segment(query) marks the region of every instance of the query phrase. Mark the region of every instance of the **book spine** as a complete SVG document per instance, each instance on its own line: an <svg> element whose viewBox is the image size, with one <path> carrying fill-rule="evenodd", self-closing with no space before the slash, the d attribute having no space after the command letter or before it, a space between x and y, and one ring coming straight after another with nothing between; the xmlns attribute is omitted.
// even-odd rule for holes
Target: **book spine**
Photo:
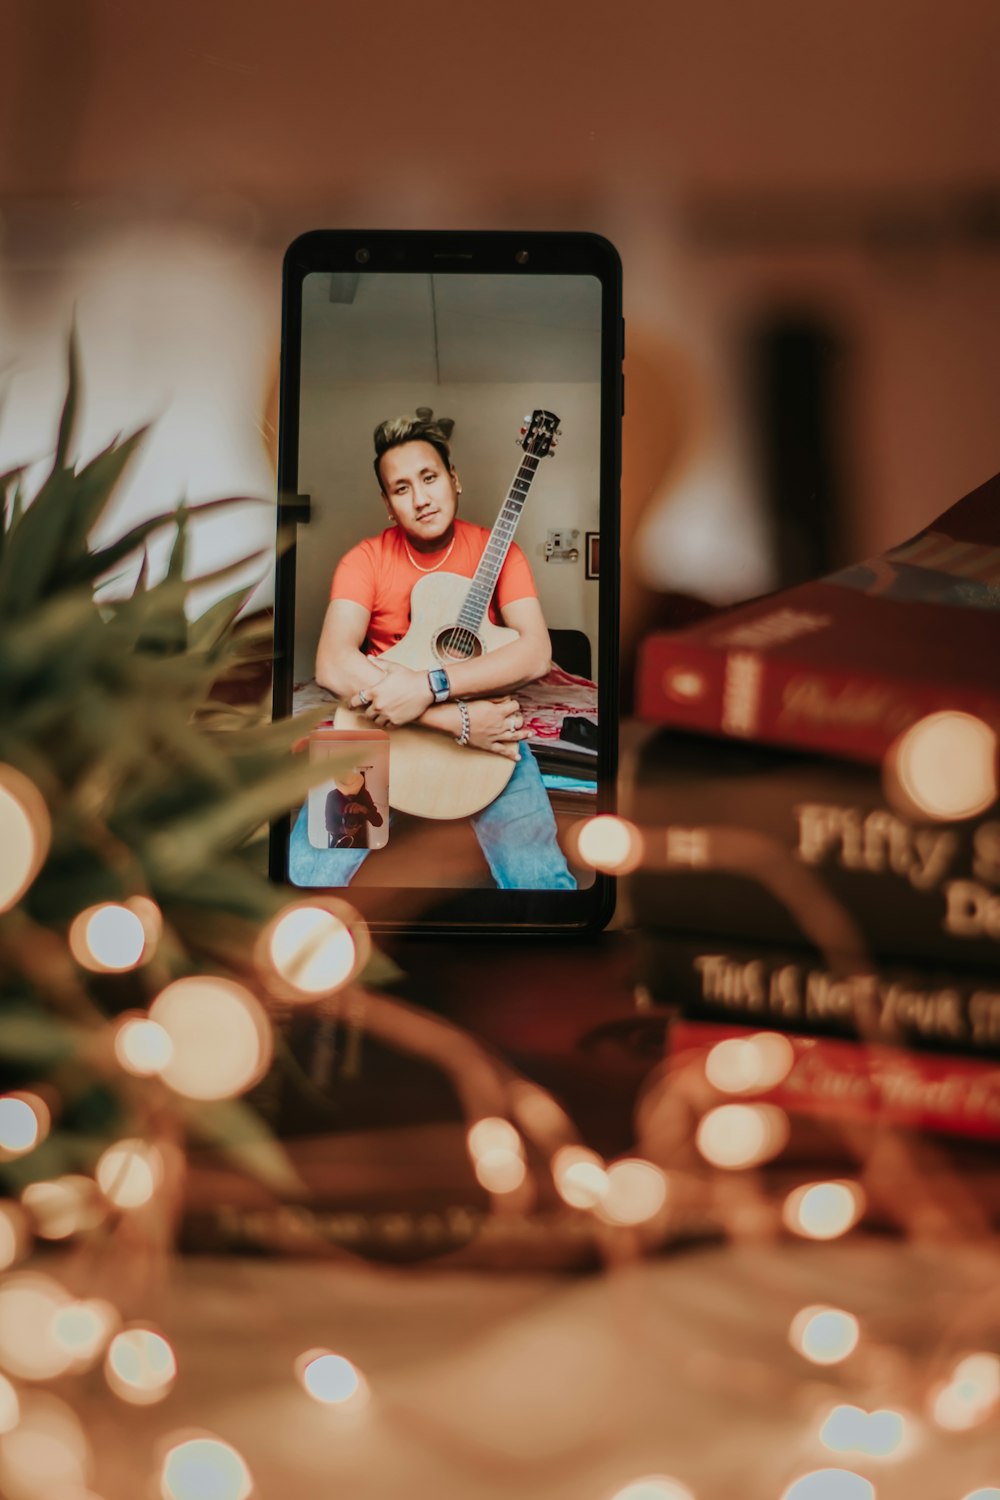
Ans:
<svg viewBox="0 0 1000 1500"><path fill-rule="evenodd" d="M641 719L685 729L845 756L878 765L899 735L920 718L946 708L971 713L994 725L1000 722L1000 694L882 675L867 675L769 657L766 652L715 645L677 633L654 633L641 642L636 683L636 712Z"/></svg>
<svg viewBox="0 0 1000 1500"><path fill-rule="evenodd" d="M797 950L772 949L763 944L680 941L641 934L638 940L637 977L641 996L648 1006L663 1006L688 1020L773 1030L983 1059L1000 1060L1000 978L921 972L892 965L850 972Z"/></svg>
<svg viewBox="0 0 1000 1500"><path fill-rule="evenodd" d="M642 829L644 848L641 863L623 882L635 924L652 931L705 934L884 960L1000 972L1000 816L996 807L979 817L955 822L917 823L887 805L878 773L870 767L761 746L737 746L715 739L661 730L642 747L623 779L622 811Z"/></svg>
<svg viewBox="0 0 1000 1500"><path fill-rule="evenodd" d="M792 1056L786 1076L769 1088L753 1094L754 1099L776 1104L792 1114L802 1113L815 1117L867 1121L929 1130L992 1142L1000 1141L1000 1065L981 1060L910 1052L888 1047L865 1047L854 1043L790 1034ZM679 1021L670 1028L669 1055L679 1065L703 1061L718 1042L748 1036L747 1029Z"/></svg>

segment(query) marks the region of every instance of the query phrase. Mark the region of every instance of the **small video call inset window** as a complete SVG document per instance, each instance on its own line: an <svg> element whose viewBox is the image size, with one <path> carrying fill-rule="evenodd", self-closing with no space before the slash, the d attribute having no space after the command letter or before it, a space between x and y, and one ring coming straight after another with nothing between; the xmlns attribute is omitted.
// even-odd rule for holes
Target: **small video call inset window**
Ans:
<svg viewBox="0 0 1000 1500"><path fill-rule="evenodd" d="M310 759L330 763L330 778L311 790L308 800L308 840L314 849L366 850L384 848L389 836L388 780L389 776L389 736L381 731L347 731L321 727L310 736Z"/></svg>

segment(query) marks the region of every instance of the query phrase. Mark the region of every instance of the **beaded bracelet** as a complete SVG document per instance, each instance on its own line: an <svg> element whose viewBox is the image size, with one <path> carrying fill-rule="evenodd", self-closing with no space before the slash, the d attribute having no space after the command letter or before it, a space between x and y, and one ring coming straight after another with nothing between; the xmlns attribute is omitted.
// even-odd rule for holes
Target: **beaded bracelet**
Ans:
<svg viewBox="0 0 1000 1500"><path fill-rule="evenodd" d="M459 698L454 700L459 710L461 718L461 734L455 737L457 744L463 747L468 746L471 738L471 717L465 700Z"/></svg>

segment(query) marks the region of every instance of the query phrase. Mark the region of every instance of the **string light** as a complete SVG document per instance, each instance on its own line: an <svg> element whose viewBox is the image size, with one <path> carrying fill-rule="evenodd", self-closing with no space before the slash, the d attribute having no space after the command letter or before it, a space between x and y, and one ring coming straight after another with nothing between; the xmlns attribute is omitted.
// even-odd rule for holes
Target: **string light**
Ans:
<svg viewBox="0 0 1000 1500"><path fill-rule="evenodd" d="M785 1224L791 1231L804 1237L823 1240L836 1238L850 1230L860 1217L864 1208L864 1196L859 1184L851 1182L831 1181L802 1186L792 1191L785 1200L782 1216Z"/></svg>
<svg viewBox="0 0 1000 1500"><path fill-rule="evenodd" d="M367 1400L369 1393L367 1382L353 1363L344 1357L323 1349L313 1349L300 1356L296 1363L296 1374L305 1391L317 1402L343 1410L356 1408Z"/></svg>
<svg viewBox="0 0 1000 1500"><path fill-rule="evenodd" d="M714 1045L705 1059L705 1072L708 1083L721 1092L736 1094L765 1091L774 1087L786 1077L794 1063L795 1054L789 1039L771 1031L744 1038L728 1038Z"/></svg>
<svg viewBox="0 0 1000 1500"><path fill-rule="evenodd" d="M177 1377L177 1362L172 1347L162 1335L147 1327L132 1327L117 1334L109 1345L104 1368L105 1377L112 1391L123 1400L132 1405L151 1405L163 1400L170 1392Z"/></svg>
<svg viewBox="0 0 1000 1500"><path fill-rule="evenodd" d="M556 1190L565 1203L573 1207L584 1209L594 1209L607 1195L609 1188L608 1174L603 1161L595 1152L579 1146L564 1146L553 1155L551 1169Z"/></svg>
<svg viewBox="0 0 1000 1500"><path fill-rule="evenodd" d="M696 1146L703 1157L714 1166L729 1170L745 1169L771 1159L781 1151L787 1143L790 1131L788 1118L784 1111L773 1105L727 1104L710 1109L700 1121L696 1133Z"/></svg>
<svg viewBox="0 0 1000 1500"><path fill-rule="evenodd" d="M9 1276L0 1286L0 1363L9 1375L22 1380L44 1381L56 1378L71 1368L74 1361L73 1354L57 1342L52 1331L56 1316L71 1300L68 1293L51 1278L34 1272L18 1272Z"/></svg>
<svg viewBox="0 0 1000 1500"><path fill-rule="evenodd" d="M974 1427L989 1417L1000 1399L1000 1359L988 1352L976 1352L962 1357L953 1368L948 1380L935 1386L929 1394L929 1403L932 1417L936 1424L946 1430L961 1431Z"/></svg>
<svg viewBox="0 0 1000 1500"><path fill-rule="evenodd" d="M0 1374L0 1436L12 1430L17 1424L20 1418L20 1404L16 1389L6 1377Z"/></svg>
<svg viewBox="0 0 1000 1500"><path fill-rule="evenodd" d="M72 1355L74 1368L80 1370L88 1368L100 1356L121 1319L113 1305L102 1299L90 1299L72 1302L57 1311L52 1322L52 1333L56 1342Z"/></svg>
<svg viewBox="0 0 1000 1500"><path fill-rule="evenodd" d="M316 898L306 902L298 902L284 909L264 928L256 948L257 967L272 990L288 999L313 1000L322 995L334 993L356 976L367 964L372 948L367 924L353 907L335 898Z"/></svg>
<svg viewBox="0 0 1000 1500"><path fill-rule="evenodd" d="M890 749L886 761L887 790L923 817L945 820L970 818L984 811L997 800L997 737L988 724L972 715L949 709L925 716L905 731Z"/></svg>
<svg viewBox="0 0 1000 1500"><path fill-rule="evenodd" d="M0 1160L11 1160L26 1154L35 1148L48 1135L51 1123L51 1114L44 1100L34 1092L18 1091L0 1096Z"/></svg>
<svg viewBox="0 0 1000 1500"><path fill-rule="evenodd" d="M140 1015L130 1015L120 1019L115 1030L114 1045L116 1058L124 1070L137 1076L143 1077L161 1074L169 1065L173 1057L173 1044L170 1037L163 1027L156 1022Z"/></svg>
<svg viewBox="0 0 1000 1500"><path fill-rule="evenodd" d="M793 1318L789 1331L789 1343L810 1362L820 1365L833 1365L847 1359L857 1346L860 1338L860 1328L857 1318L852 1314L837 1308L819 1305L803 1307Z"/></svg>
<svg viewBox="0 0 1000 1500"><path fill-rule="evenodd" d="M608 873L623 875L637 868L643 858L643 839L640 830L630 821L611 815L601 815L576 825L571 834L579 859L589 867Z"/></svg>
<svg viewBox="0 0 1000 1500"><path fill-rule="evenodd" d="M170 983L151 1004L149 1016L168 1034L174 1053L160 1075L180 1095L200 1099L224 1098L243 1093L263 1076L271 1060L273 1045L271 1032L264 1010L249 990L234 981L214 976L194 976Z"/></svg>
<svg viewBox="0 0 1000 1500"><path fill-rule="evenodd" d="M875 1489L871 1482L852 1471L836 1468L824 1468L803 1475L785 1490L780 1500L875 1500Z"/></svg>
<svg viewBox="0 0 1000 1500"><path fill-rule="evenodd" d="M0 1203L0 1272L5 1271L19 1260L25 1252L29 1239L26 1214L16 1204Z"/></svg>
<svg viewBox="0 0 1000 1500"><path fill-rule="evenodd" d="M497 1117L485 1117L476 1122L467 1132L467 1144L477 1179L486 1190L493 1194L502 1195L516 1191L525 1182L527 1171L523 1157L524 1149L522 1138L514 1126L507 1120Z"/></svg>
<svg viewBox="0 0 1000 1500"><path fill-rule="evenodd" d="M598 1215L607 1222L622 1226L638 1225L655 1217L664 1206L667 1196L667 1184L663 1172L652 1163L641 1159L621 1159L607 1168L607 1190L597 1207Z"/></svg>
<svg viewBox="0 0 1000 1500"><path fill-rule="evenodd" d="M861 1408L847 1404L835 1406L824 1422L820 1432L820 1441L833 1452L857 1452L873 1457L886 1457L899 1452L906 1435L905 1418L898 1412L885 1409L868 1412Z"/></svg>
<svg viewBox="0 0 1000 1500"><path fill-rule="evenodd" d="M117 1208L128 1210L140 1208L151 1201L162 1179L163 1173L163 1159L156 1147L139 1139L125 1139L108 1148L98 1160L95 1170L96 1181L105 1197Z"/></svg>
<svg viewBox="0 0 1000 1500"><path fill-rule="evenodd" d="M90 1446L82 1423L66 1402L48 1393L33 1391L23 1399L20 1419L16 1426L0 1439L0 1477L7 1500L56 1500L61 1490L79 1491L88 1482L92 1461Z"/></svg>
<svg viewBox="0 0 1000 1500"><path fill-rule="evenodd" d="M8 910L16 904L35 878L47 855L51 838L51 824L47 806L39 791L27 777L9 765L0 764L0 912Z"/></svg>
<svg viewBox="0 0 1000 1500"><path fill-rule="evenodd" d="M105 1218L105 1211L94 1180L79 1174L67 1174L48 1180L41 1180L26 1186L21 1195L21 1202L32 1218L35 1234L40 1238L53 1241L61 1240L97 1227Z"/></svg>
<svg viewBox="0 0 1000 1500"><path fill-rule="evenodd" d="M134 969L151 955L153 945L142 916L128 904L105 902L88 908L78 914L71 924L68 935L68 943L73 956L81 967L100 973L121 973ZM154 904L147 901L144 906L159 914Z"/></svg>
<svg viewBox="0 0 1000 1500"><path fill-rule="evenodd" d="M610 1500L695 1500L694 1494L687 1486L672 1478L664 1475L649 1475L630 1482L623 1488L616 1491Z"/></svg>
<svg viewBox="0 0 1000 1500"><path fill-rule="evenodd" d="M160 1483L163 1500L247 1500L252 1491L252 1478L245 1462L235 1448L212 1436L200 1436L179 1442L168 1451L163 1464Z"/></svg>

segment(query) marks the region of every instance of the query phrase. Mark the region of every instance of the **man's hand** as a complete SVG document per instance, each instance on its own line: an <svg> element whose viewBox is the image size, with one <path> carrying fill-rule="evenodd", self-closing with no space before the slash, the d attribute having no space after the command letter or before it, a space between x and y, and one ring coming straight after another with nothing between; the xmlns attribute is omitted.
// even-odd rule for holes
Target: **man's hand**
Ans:
<svg viewBox="0 0 1000 1500"><path fill-rule="evenodd" d="M378 683L353 695L350 707L363 710L366 716L378 727L406 724L418 719L434 701L426 672L418 672L396 663L379 664L384 674Z"/></svg>
<svg viewBox="0 0 1000 1500"><path fill-rule="evenodd" d="M515 698L473 700L467 703L471 728L470 745L476 748L497 753L515 761L519 758L519 742L528 736L520 706Z"/></svg>

